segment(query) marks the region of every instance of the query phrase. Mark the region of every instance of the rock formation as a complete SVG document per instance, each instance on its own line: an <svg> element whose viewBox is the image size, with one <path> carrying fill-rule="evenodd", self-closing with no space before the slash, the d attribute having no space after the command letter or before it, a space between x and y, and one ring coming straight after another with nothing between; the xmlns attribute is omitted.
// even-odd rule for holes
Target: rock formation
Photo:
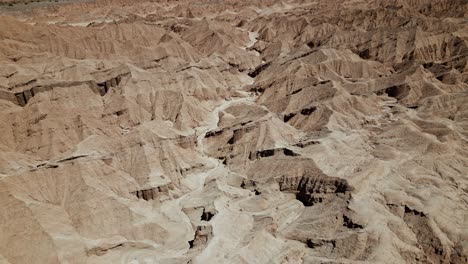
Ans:
<svg viewBox="0 0 468 264"><path fill-rule="evenodd" d="M309 263L468 263L468 3L464 0L309 0L264 0L148 1L98 0L55 5L45 4L23 10L16 4L0 6L0 264L45 263Z"/></svg>

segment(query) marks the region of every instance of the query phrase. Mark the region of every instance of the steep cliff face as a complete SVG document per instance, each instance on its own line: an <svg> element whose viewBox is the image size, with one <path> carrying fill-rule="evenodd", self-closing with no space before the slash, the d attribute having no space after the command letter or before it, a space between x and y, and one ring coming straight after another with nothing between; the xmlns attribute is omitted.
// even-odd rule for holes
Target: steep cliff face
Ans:
<svg viewBox="0 0 468 264"><path fill-rule="evenodd" d="M416 263L468 263L468 4L462 0L423 0L241 1L233 0L135 1L105 0L56 5L47 9L28 8L27 12L0 7L0 226L0 263Z"/></svg>

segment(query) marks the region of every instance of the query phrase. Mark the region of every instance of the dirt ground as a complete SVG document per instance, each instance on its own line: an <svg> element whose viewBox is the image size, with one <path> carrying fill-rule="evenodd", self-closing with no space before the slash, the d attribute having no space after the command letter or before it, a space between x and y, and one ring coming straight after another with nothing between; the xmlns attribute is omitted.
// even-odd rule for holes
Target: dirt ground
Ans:
<svg viewBox="0 0 468 264"><path fill-rule="evenodd" d="M28 11L39 8L53 7L54 6L73 3L78 2L93 2L93 0L0 0L0 14L20 12Z"/></svg>

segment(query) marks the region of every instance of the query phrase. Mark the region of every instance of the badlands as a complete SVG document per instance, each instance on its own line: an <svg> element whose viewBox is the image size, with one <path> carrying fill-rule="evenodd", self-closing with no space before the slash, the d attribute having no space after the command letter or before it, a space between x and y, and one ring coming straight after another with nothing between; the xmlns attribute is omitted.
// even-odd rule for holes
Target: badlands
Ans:
<svg viewBox="0 0 468 264"><path fill-rule="evenodd" d="M19 1L2 1L0 17L0 264L108 263L135 264L224 263L255 264L286 263L468 263L468 1L464 0L180 0L100 0L96 1L69 1L65 4L38 1L34 8Z"/></svg>

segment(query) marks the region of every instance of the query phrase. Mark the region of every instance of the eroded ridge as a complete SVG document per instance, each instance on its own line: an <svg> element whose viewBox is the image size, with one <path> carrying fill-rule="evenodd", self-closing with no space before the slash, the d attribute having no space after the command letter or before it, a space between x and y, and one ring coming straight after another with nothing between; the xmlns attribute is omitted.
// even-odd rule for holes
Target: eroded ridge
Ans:
<svg viewBox="0 0 468 264"><path fill-rule="evenodd" d="M239 0L207 1L149 1L99 0L46 2L0 1L0 37L0 263L260 263L433 263L468 264L468 32L468 3L463 0L409 0L249 1Z"/></svg>

